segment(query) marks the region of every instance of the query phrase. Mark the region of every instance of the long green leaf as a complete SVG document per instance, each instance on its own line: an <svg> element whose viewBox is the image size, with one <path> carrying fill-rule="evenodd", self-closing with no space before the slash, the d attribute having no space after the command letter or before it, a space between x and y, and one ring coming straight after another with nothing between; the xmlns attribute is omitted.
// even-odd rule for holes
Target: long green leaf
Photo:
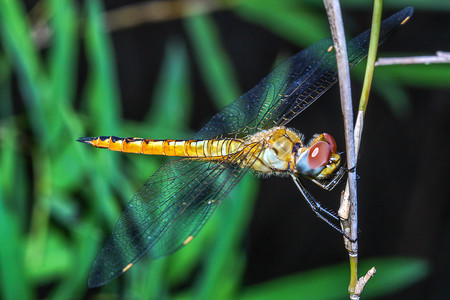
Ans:
<svg viewBox="0 0 450 300"><path fill-rule="evenodd" d="M284 0L263 0L259 1L249 0L244 0L239 2L236 11L240 16L247 20L258 24L264 27L280 36L285 38L301 46L306 46L330 35L327 20L325 16L309 9L302 3L298 1Z"/></svg>
<svg viewBox="0 0 450 300"><path fill-rule="evenodd" d="M212 19L208 16L204 15L198 15L185 20L185 25L194 49L196 58L201 70L203 79L209 91L216 103L216 107L221 108L235 99L241 94L236 78L231 67L230 61L220 43L219 36Z"/></svg>
<svg viewBox="0 0 450 300"><path fill-rule="evenodd" d="M348 285L348 264L344 263L338 265L326 267L319 269L285 277L264 283L251 287L244 291L240 299L244 300L259 299L257 300L272 299L315 299L319 300L324 299L342 299L348 297L345 287ZM371 297L388 295L414 283L426 277L429 272L429 263L423 260L398 257L392 258L376 258L359 262L359 270L365 271L375 266L377 270L375 277L370 280L365 288L363 297Z"/></svg>
<svg viewBox="0 0 450 300"><path fill-rule="evenodd" d="M19 184L24 182L18 178L20 178L23 165L20 159L15 152L17 147L15 130L8 128L3 123L2 134L0 138L1 149L0 156L0 236L3 242L0 248L0 282L2 299L33 299L32 286L27 275L24 259L25 255L23 246L25 243L23 234L25 230L20 218L24 216L21 205L25 200L24 194L20 192L16 192L16 187L15 183Z"/></svg>
<svg viewBox="0 0 450 300"><path fill-rule="evenodd" d="M221 220L217 220L219 226L216 234L214 248L210 250L210 253L207 259L207 264L198 282L198 290L196 294L196 298L201 299L228 299L234 296L236 289L242 275L237 272L242 270L241 266L242 260L237 260L237 253L240 246L243 233L249 222L257 190L257 180L248 174L237 187L236 186L219 208L222 211L216 213ZM225 282L232 285L224 284Z"/></svg>
<svg viewBox="0 0 450 300"><path fill-rule="evenodd" d="M19 77L19 85L27 107L32 125L32 129L36 137L46 141L46 135L49 131L49 126L45 111L49 106L49 98L50 90L47 81L46 74L42 71L42 67L38 52L31 38L30 31L30 25L28 24L24 8L19 1L0 0L0 25L2 44L11 61L14 65Z"/></svg>
<svg viewBox="0 0 450 300"><path fill-rule="evenodd" d="M96 0L91 0L86 2L87 15L86 30L85 34L86 38L86 51L90 69L87 94L86 99L90 109L89 114L96 117L91 121L95 123L96 130L106 135L109 132L117 132L120 127L120 110L118 84L114 62L112 45L104 25L103 12L100 1Z"/></svg>

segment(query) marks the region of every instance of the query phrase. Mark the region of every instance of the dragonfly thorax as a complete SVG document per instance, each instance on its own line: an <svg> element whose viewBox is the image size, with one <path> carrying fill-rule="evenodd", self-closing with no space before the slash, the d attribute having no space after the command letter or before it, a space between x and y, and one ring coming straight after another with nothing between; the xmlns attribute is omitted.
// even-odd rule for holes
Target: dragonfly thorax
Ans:
<svg viewBox="0 0 450 300"><path fill-rule="evenodd" d="M265 174L272 175L286 175L290 174L299 175L314 179L324 179L330 177L338 168L340 164L340 156L336 152L336 144L332 136L326 133L316 135L307 146L303 146L303 135L283 126L271 128L252 135L248 141L250 143L258 142L263 145L262 149L252 166L255 171Z"/></svg>
<svg viewBox="0 0 450 300"><path fill-rule="evenodd" d="M300 134L290 129L283 126L281 126L258 132L249 138L249 143L259 142L263 145L262 149L257 158L252 166L253 169L264 174L277 174L281 175L290 173L295 170L295 154L294 149L303 146L303 136Z"/></svg>

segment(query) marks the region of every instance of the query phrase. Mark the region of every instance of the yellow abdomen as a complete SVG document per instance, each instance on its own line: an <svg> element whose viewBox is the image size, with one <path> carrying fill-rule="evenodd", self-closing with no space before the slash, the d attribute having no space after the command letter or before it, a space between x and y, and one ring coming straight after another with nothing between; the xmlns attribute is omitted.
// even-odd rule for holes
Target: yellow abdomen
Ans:
<svg viewBox="0 0 450 300"><path fill-rule="evenodd" d="M101 137L87 137L79 139L78 141L89 144L95 147L108 149L113 151L117 151L129 153L138 153L152 155L160 155L199 158L206 158L226 156L235 153L241 149L244 143L241 139L222 139L200 140L159 140L135 138L126 138L99 136Z"/></svg>

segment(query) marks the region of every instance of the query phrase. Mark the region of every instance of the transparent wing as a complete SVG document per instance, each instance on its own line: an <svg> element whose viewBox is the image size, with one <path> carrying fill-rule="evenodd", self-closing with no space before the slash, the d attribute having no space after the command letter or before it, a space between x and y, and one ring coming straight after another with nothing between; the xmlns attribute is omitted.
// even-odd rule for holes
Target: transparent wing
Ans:
<svg viewBox="0 0 450 300"><path fill-rule="evenodd" d="M259 151L261 145L255 144L238 153L220 161L204 161L192 159L183 159L168 163L162 166L133 197L117 223L112 234L97 256L90 273L88 283L92 287L102 285L120 275L130 263L134 263L148 251L149 255L154 258L166 256L180 248L199 232L221 201L239 181L253 162L245 165L238 163L247 157L248 151Z"/></svg>
<svg viewBox="0 0 450 300"><path fill-rule="evenodd" d="M254 133L260 130L286 124L316 100L337 81L337 70L334 50L330 50L333 42L329 39L321 41L298 53L276 67L272 72L253 88L214 116L197 134L195 138L210 138L220 136L243 136ZM350 67L355 66L367 55L371 30L367 30L350 41L347 45ZM381 24L379 44L383 43L389 36L402 26L404 20L413 14L413 9L409 7L384 20Z"/></svg>

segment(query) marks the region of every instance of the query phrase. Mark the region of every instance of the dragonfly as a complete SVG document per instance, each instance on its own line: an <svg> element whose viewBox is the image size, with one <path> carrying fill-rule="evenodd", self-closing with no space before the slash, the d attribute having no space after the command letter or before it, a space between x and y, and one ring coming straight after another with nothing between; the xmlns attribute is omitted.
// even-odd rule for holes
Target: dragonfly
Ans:
<svg viewBox="0 0 450 300"><path fill-rule="evenodd" d="M329 218L339 219L334 214L323 208L319 204L303 185L302 180L310 180L326 190L331 190L346 173L334 139L329 133L316 134L307 144L303 135L296 130L285 126L337 82L337 71L335 55L331 39L325 39L298 53L279 65L266 77L249 91L221 110L190 140L161 140L137 138L121 138L113 136L83 137L77 141L101 148L123 152L182 157L167 163L158 169L132 198L119 219L111 235L96 257L88 278L88 286L93 287L104 285L128 270L146 253L153 259L167 256L193 240L225 197L250 169L257 174L291 177L303 196L317 215L331 225ZM350 41L347 46L350 67L356 66L367 54L371 30L367 30ZM380 45L412 16L413 9L408 7L381 22Z"/></svg>

